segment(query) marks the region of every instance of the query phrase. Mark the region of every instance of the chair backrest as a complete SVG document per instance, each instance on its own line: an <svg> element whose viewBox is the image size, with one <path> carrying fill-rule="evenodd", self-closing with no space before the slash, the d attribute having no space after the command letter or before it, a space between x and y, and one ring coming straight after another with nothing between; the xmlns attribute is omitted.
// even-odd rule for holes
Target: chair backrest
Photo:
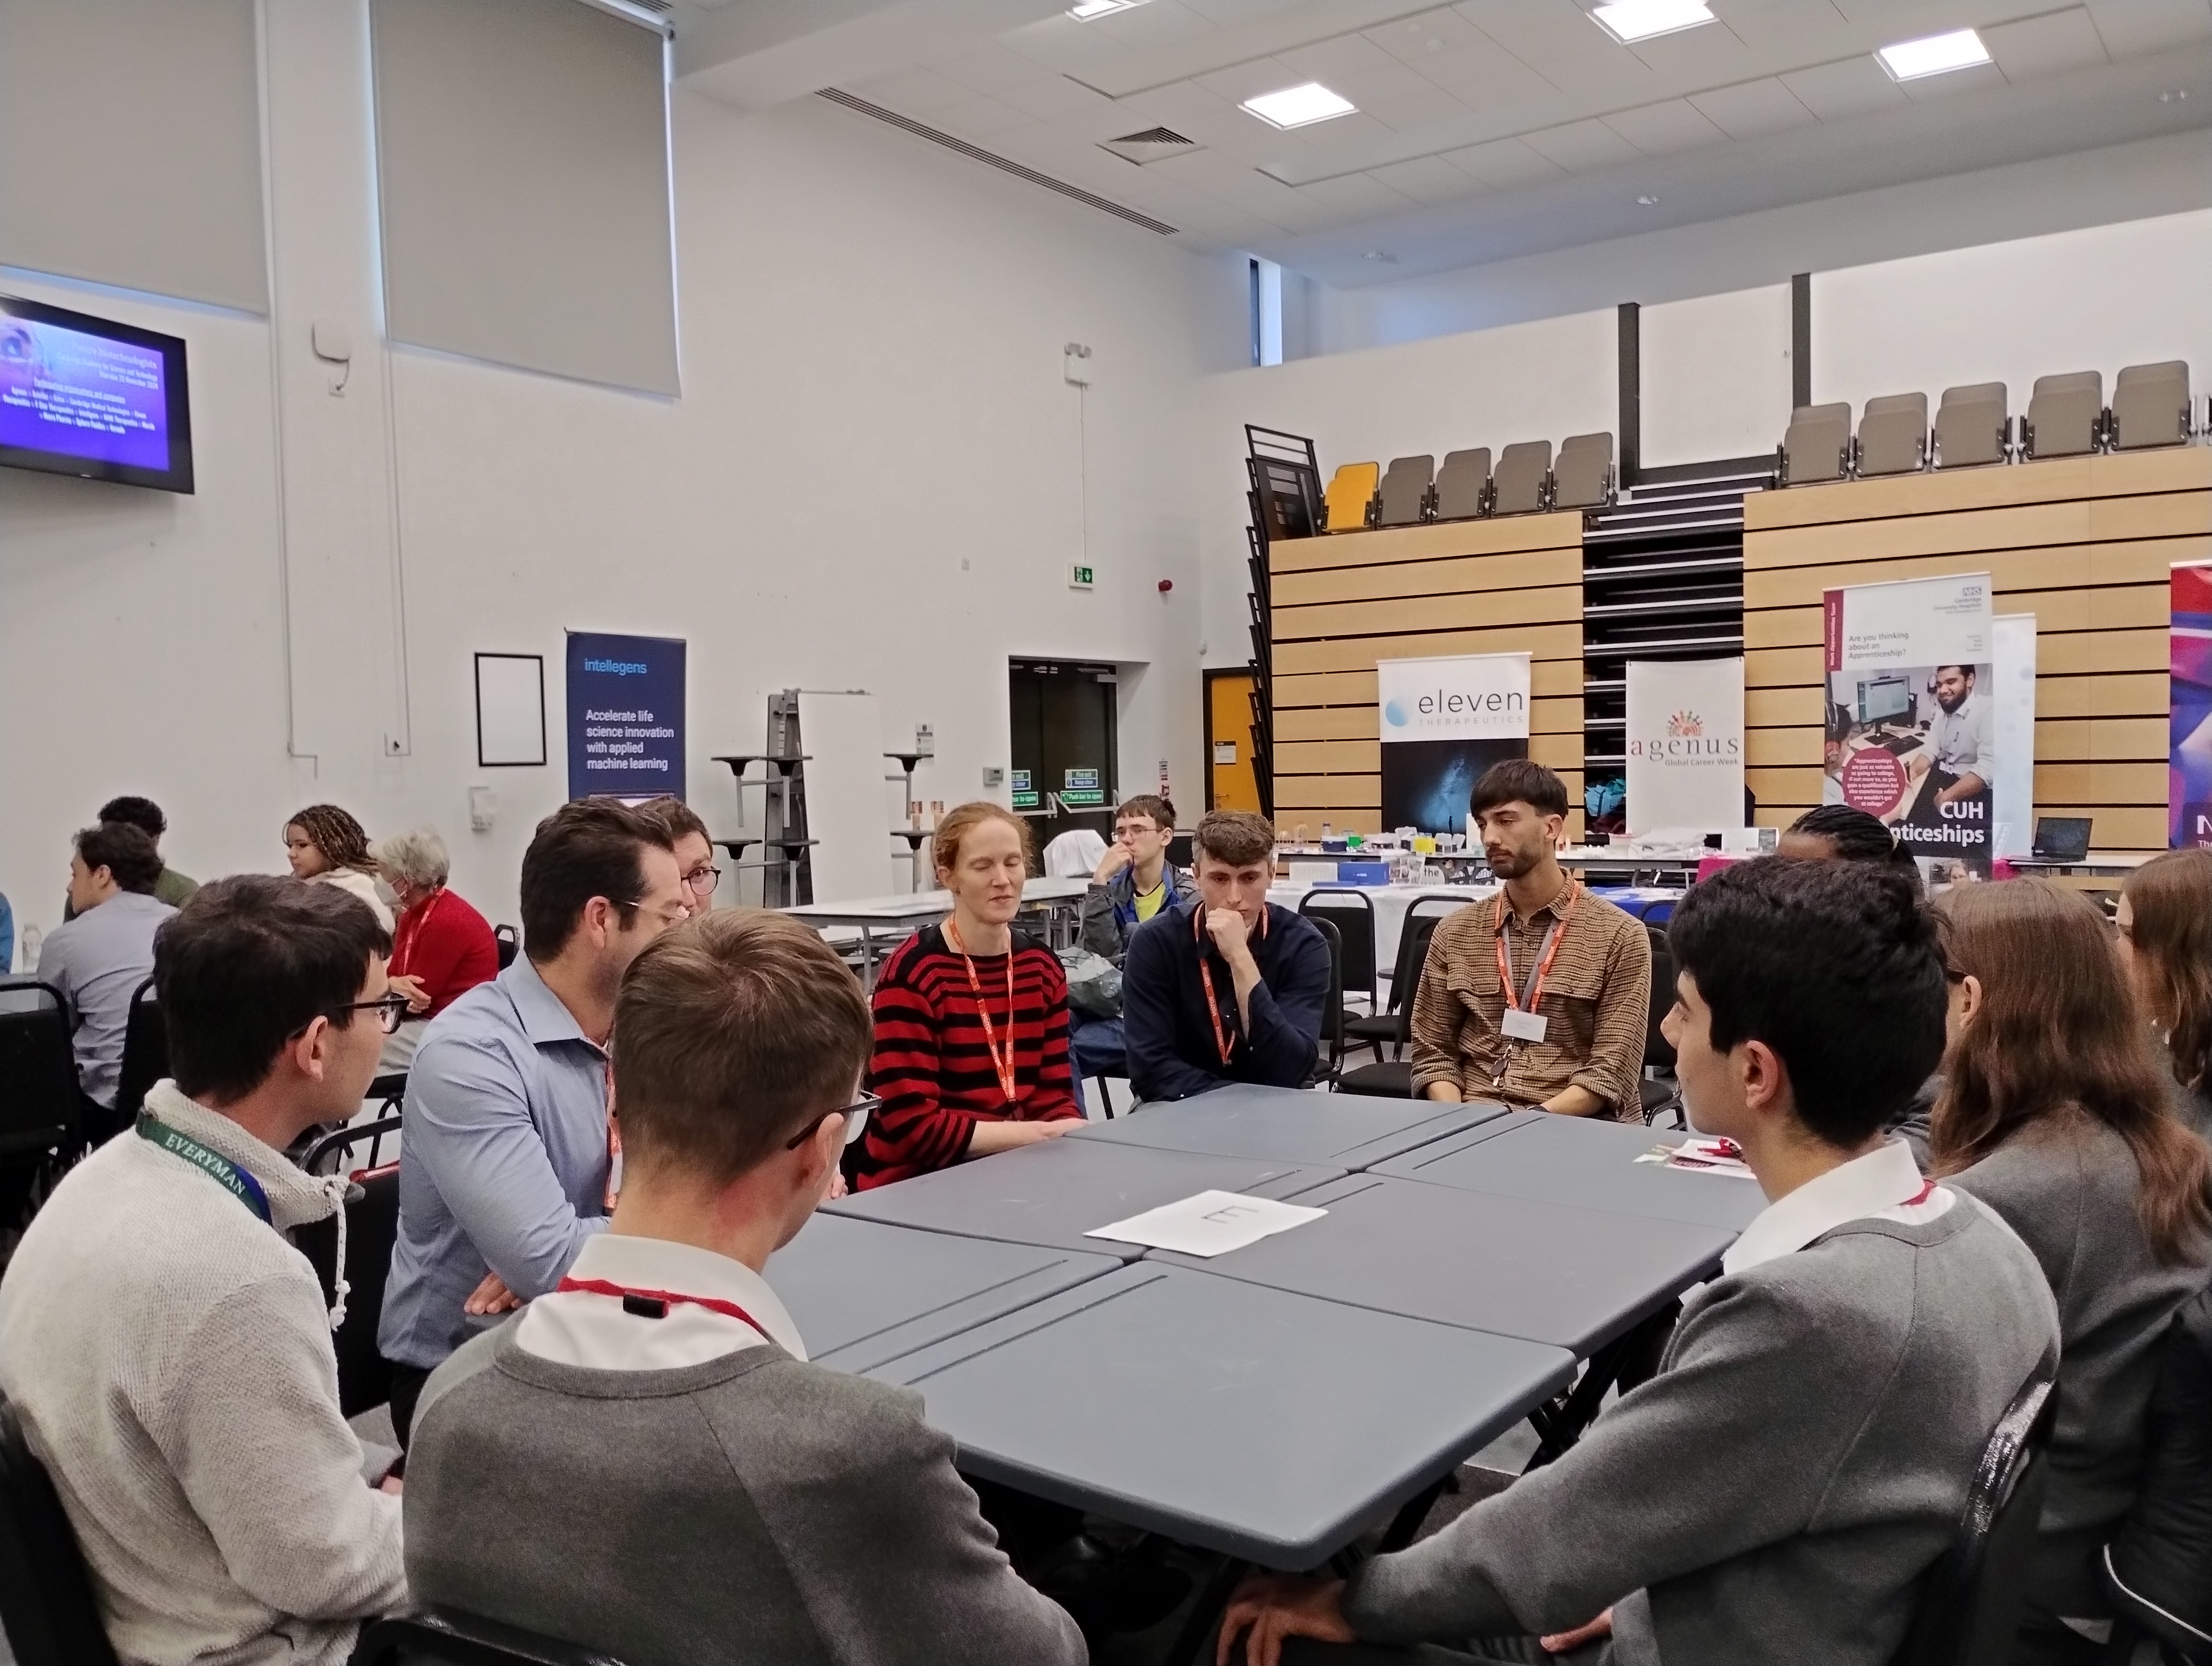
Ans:
<svg viewBox="0 0 2212 1666"><path fill-rule="evenodd" d="M1651 980L1644 1063L1647 1067L1673 1068L1677 1061L1675 1049L1662 1034L1662 1022L1674 1003L1677 970L1667 933L1660 926L1646 925L1651 956Z"/></svg>
<svg viewBox="0 0 2212 1666"><path fill-rule="evenodd" d="M1343 970L1344 955L1343 941L1335 923L1328 918L1307 915L1328 944L1330 958L1329 987L1322 1013L1321 1038L1324 1044L1324 1055L1316 1070L1316 1079L1334 1080L1340 1069L1344 1053Z"/></svg>
<svg viewBox="0 0 2212 1666"><path fill-rule="evenodd" d="M2190 436L2191 402L2189 371L2185 360L2123 367L2116 380L2110 412L2112 447L2116 450L2185 444Z"/></svg>
<svg viewBox="0 0 2212 1666"><path fill-rule="evenodd" d="M1301 898L1297 911L1308 919L1325 919L1334 926L1340 938L1341 958L1340 985L1344 990L1364 993L1372 1005L1377 994L1376 934L1374 902L1364 893L1356 890L1316 888Z"/></svg>
<svg viewBox="0 0 2212 1666"><path fill-rule="evenodd" d="M52 985L32 982L9 985L6 1006L0 1009L0 1158L42 1152L64 1144L78 1125L80 1097L64 998Z"/></svg>
<svg viewBox="0 0 2212 1666"><path fill-rule="evenodd" d="M1934 422L1931 452L1934 466L1940 468L1984 465L2003 462L2008 450L2010 418L2006 383L1994 382L1954 386L1944 389Z"/></svg>
<svg viewBox="0 0 2212 1666"><path fill-rule="evenodd" d="M345 1278L349 1287L344 1318L333 1336L342 1413L349 1418L389 1401L392 1370L375 1344L397 1229L399 1208L398 1163L379 1168L356 1171L346 1204ZM334 1299L337 1267L336 1220L332 1218L295 1229L292 1239L315 1270L327 1301ZM331 1173L338 1165L331 1160L349 1146L398 1129L399 1120L395 1117L343 1130L313 1144L301 1164L310 1173Z"/></svg>
<svg viewBox="0 0 2212 1666"><path fill-rule="evenodd" d="M1548 440L1509 444L1499 456L1494 479L1493 513L1498 514L1535 513L1547 507L1551 486L1552 444Z"/></svg>
<svg viewBox="0 0 2212 1666"><path fill-rule="evenodd" d="M1435 930L1443 919L1467 904L1462 897L1415 897L1410 903L1401 924L1398 949L1387 1011L1401 1015L1400 1042L1409 1040L1410 1014Z"/></svg>
<svg viewBox="0 0 2212 1666"><path fill-rule="evenodd" d="M2012 1657L2045 1487L2045 1449L2055 1402L2048 1363L2015 1395L1986 1444L1969 1486L1966 1504L1953 1542L1924 1577L1914 1620L1891 1666L2005 1666Z"/></svg>
<svg viewBox="0 0 2212 1666"><path fill-rule="evenodd" d="M2030 459L2086 454L2098 448L2104 415L2101 374L2094 370L2040 377L2034 383L2027 415L2025 446Z"/></svg>
<svg viewBox="0 0 2212 1666"><path fill-rule="evenodd" d="M1554 473L1553 508L1559 508L1604 507L1612 496L1613 442L1610 431L1568 436L1562 443Z"/></svg>
<svg viewBox="0 0 2212 1666"><path fill-rule="evenodd" d="M1380 483L1377 526L1389 526L1418 524L1425 517L1434 466L1433 456L1425 455L1393 459Z"/></svg>
<svg viewBox="0 0 2212 1666"><path fill-rule="evenodd" d="M426 1608L413 1614L372 1621L364 1630L349 1660L349 1666L402 1666L402 1663L440 1663L441 1666L623 1666L613 1656L444 1608Z"/></svg>
<svg viewBox="0 0 2212 1666"><path fill-rule="evenodd" d="M1487 447L1451 452L1446 455L1436 479L1435 516L1439 520L1475 518L1486 513L1491 476L1491 453Z"/></svg>
<svg viewBox="0 0 2212 1666"><path fill-rule="evenodd" d="M1926 394L1916 392L1871 398L1863 408L1858 431L1857 472L1862 477L1916 471L1924 467L1928 458L1929 422Z"/></svg>
<svg viewBox="0 0 2212 1666"><path fill-rule="evenodd" d="M497 966L502 971L512 964L520 952L520 943L519 930L514 926L503 923L493 928Z"/></svg>
<svg viewBox="0 0 2212 1666"><path fill-rule="evenodd" d="M1334 472L1325 493L1327 531L1333 533L1364 529L1369 505L1377 490L1379 466L1372 461L1341 465Z"/></svg>
<svg viewBox="0 0 2212 1666"><path fill-rule="evenodd" d="M150 1087L169 1073L165 1020L154 991L154 979L149 976L135 990L127 1020L114 1110L118 1126L134 1121Z"/></svg>
<svg viewBox="0 0 2212 1666"><path fill-rule="evenodd" d="M115 1666L116 1658L100 1621L91 1576L51 1478L31 1450L14 1408L0 1397L0 1621L18 1666Z"/></svg>
<svg viewBox="0 0 2212 1666"><path fill-rule="evenodd" d="M1782 443L1784 483L1796 485L1838 480L1846 475L1850 437L1850 406L1847 402L1796 408Z"/></svg>

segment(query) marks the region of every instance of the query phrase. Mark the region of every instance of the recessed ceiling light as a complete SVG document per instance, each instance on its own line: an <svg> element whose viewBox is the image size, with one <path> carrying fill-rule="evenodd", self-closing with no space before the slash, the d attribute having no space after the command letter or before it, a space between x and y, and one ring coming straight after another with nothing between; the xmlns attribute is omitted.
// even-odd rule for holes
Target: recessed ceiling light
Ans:
<svg viewBox="0 0 2212 1666"><path fill-rule="evenodd" d="M1089 21L1145 3L1145 0L1079 0L1078 3L1069 9L1066 15L1079 21Z"/></svg>
<svg viewBox="0 0 2212 1666"><path fill-rule="evenodd" d="M1355 112L1356 106L1318 82L1308 82L1246 100L1241 107L1279 129L1292 129Z"/></svg>
<svg viewBox="0 0 2212 1666"><path fill-rule="evenodd" d="M2162 103L2172 103L2188 100L2190 94L2188 88L2176 88L2161 92L2159 95L2159 100Z"/></svg>
<svg viewBox="0 0 2212 1666"><path fill-rule="evenodd" d="M1397 264L1396 257L1386 252L1378 250L1366 251L1363 257L1366 261L1389 264Z"/></svg>
<svg viewBox="0 0 2212 1666"><path fill-rule="evenodd" d="M1611 0L1610 3L1598 5L1591 15L1607 32L1624 43L1631 43L1715 21L1712 12L1702 0Z"/></svg>
<svg viewBox="0 0 2212 1666"><path fill-rule="evenodd" d="M1655 194L1641 194L1636 199L1638 205L1650 206L1656 205L1661 199Z"/></svg>
<svg viewBox="0 0 2212 1666"><path fill-rule="evenodd" d="M1875 54L1893 80L1903 82L1990 64L1991 56L1974 29L1969 28L1886 46Z"/></svg>

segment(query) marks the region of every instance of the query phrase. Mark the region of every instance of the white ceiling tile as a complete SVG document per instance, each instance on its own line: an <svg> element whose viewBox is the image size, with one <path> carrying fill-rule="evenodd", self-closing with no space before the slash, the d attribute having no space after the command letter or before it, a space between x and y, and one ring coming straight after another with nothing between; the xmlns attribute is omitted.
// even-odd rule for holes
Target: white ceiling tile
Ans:
<svg viewBox="0 0 2212 1666"><path fill-rule="evenodd" d="M1443 158L1486 186L1504 190L1565 177L1565 170L1514 137L1446 152Z"/></svg>
<svg viewBox="0 0 2212 1666"><path fill-rule="evenodd" d="M2212 36L2212 4L2206 0L2093 0L2088 9L2108 52L2114 59L2139 55Z"/></svg>
<svg viewBox="0 0 2212 1666"><path fill-rule="evenodd" d="M1083 27L1114 28L1117 40L1139 52L1148 52L1202 38L1218 32L1218 26L1197 12L1173 0L1148 0L1148 3L1086 22Z"/></svg>
<svg viewBox="0 0 2212 1666"><path fill-rule="evenodd" d="M1857 51L1859 40L1832 0L1757 0L1757 3L1725 4L1718 14L1728 28L1753 50L1783 52L1802 63Z"/></svg>
<svg viewBox="0 0 2212 1666"><path fill-rule="evenodd" d="M1590 119L1521 135L1522 143L1571 173L1590 173L1641 159L1644 153L1601 120Z"/></svg>
<svg viewBox="0 0 2212 1666"><path fill-rule="evenodd" d="M1290 66L1273 58L1263 58L1225 67L1193 78L1192 83L1235 105L1253 97L1300 82L1303 78Z"/></svg>
<svg viewBox="0 0 2212 1666"><path fill-rule="evenodd" d="M1184 152L1147 165L1146 171L1158 173L1216 198L1242 203L1249 193L1249 181L1256 175L1256 169L1213 149ZM1278 182L1269 180L1267 185L1283 190Z"/></svg>
<svg viewBox="0 0 2212 1666"><path fill-rule="evenodd" d="M1403 69L1397 60L1361 34L1353 33L1276 53L1274 57L1303 80L1315 80L1334 88L1338 82L1360 75L1388 69Z"/></svg>
<svg viewBox="0 0 2212 1666"><path fill-rule="evenodd" d="M1404 211L1414 206L1412 200L1366 173L1353 173L1316 182L1297 188L1301 207L1307 214L1319 216L1324 223L1337 225L1352 223Z"/></svg>
<svg viewBox="0 0 2212 1666"><path fill-rule="evenodd" d="M1953 72L1923 76L1899 83L1907 99L1917 103L1932 101L1982 89L2001 87L2007 83L2002 71L1994 63Z"/></svg>
<svg viewBox="0 0 2212 1666"><path fill-rule="evenodd" d="M1372 177L1413 200L1424 203L1450 200L1475 194L1486 189L1473 178L1437 155L1391 164L1367 171Z"/></svg>
<svg viewBox="0 0 2212 1666"><path fill-rule="evenodd" d="M1100 20L1086 24L1062 15L999 36L999 43L1042 66L1066 75L1099 74L1134 57L1134 49L1115 38L1103 25L1111 20Z"/></svg>
<svg viewBox="0 0 2212 1666"><path fill-rule="evenodd" d="M1032 118L1018 110L989 98L974 98L932 113L931 123L960 136L979 141L1006 131L1031 124Z"/></svg>
<svg viewBox="0 0 2212 1666"><path fill-rule="evenodd" d="M1110 118L1115 109L1114 101L1068 76L1051 74L1002 91L997 95L1002 102L1038 119L1059 122L1081 114Z"/></svg>
<svg viewBox="0 0 2212 1666"><path fill-rule="evenodd" d="M1633 45L1627 49L1648 67L1677 84L1704 85L1723 84L1754 76L1767 66L1724 22L1717 21L1656 37Z"/></svg>
<svg viewBox="0 0 2212 1666"><path fill-rule="evenodd" d="M1048 73L1034 62L995 42L988 42L957 57L937 61L933 66L934 71L975 93L994 96L1012 87L1038 79Z"/></svg>
<svg viewBox="0 0 2212 1666"><path fill-rule="evenodd" d="M1649 97L1654 78L1650 67L1570 0L1461 0L1456 9L1490 37L1555 85L1589 97Z"/></svg>
<svg viewBox="0 0 2212 1666"><path fill-rule="evenodd" d="M1475 27L1447 6L1363 31L1366 39L1401 61L1412 63L1456 46L1469 45L1485 39Z"/></svg>
<svg viewBox="0 0 2212 1666"><path fill-rule="evenodd" d="M1679 99L1605 117L1605 124L1646 155L1664 155L1727 142L1728 136L1686 100Z"/></svg>
<svg viewBox="0 0 2212 1666"><path fill-rule="evenodd" d="M1552 83L1500 46L1486 39L1419 59L1413 66L1420 74L1474 108L1486 109L1533 104L1559 99L1559 92Z"/></svg>
<svg viewBox="0 0 2212 1666"><path fill-rule="evenodd" d="M970 90L931 70L919 70L883 79L860 83L851 88L860 96L905 114L921 116L966 101L975 95Z"/></svg>
<svg viewBox="0 0 2212 1666"><path fill-rule="evenodd" d="M1817 119L1779 80L1769 78L1692 94L1689 101L1730 137L1740 140L1810 124Z"/></svg>
<svg viewBox="0 0 2212 1666"><path fill-rule="evenodd" d="M1900 88L1869 52L1782 75L1779 78L1794 96L1823 122L1837 121L1881 109L1901 107L1908 102Z"/></svg>
<svg viewBox="0 0 2212 1666"><path fill-rule="evenodd" d="M2009 82L2107 62L2105 46L2086 9L2075 9L1983 28L1979 34Z"/></svg>

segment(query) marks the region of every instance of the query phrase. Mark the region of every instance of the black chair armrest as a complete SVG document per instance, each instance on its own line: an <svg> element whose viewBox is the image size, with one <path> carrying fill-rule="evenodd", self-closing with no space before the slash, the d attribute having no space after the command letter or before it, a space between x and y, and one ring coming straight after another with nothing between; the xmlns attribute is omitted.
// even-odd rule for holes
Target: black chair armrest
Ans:
<svg viewBox="0 0 2212 1666"><path fill-rule="evenodd" d="M403 1662L433 1661L456 1666L622 1666L613 1657L490 1620L447 1609L426 1608L410 1614L393 1616L371 1622L364 1630L349 1666L400 1666Z"/></svg>

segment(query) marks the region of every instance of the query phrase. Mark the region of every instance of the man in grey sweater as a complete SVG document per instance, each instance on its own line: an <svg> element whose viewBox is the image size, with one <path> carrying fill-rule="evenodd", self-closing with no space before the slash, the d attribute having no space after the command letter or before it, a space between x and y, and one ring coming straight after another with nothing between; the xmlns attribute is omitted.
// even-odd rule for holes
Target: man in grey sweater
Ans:
<svg viewBox="0 0 2212 1666"><path fill-rule="evenodd" d="M613 1073L627 1172L610 1229L587 1240L565 1279L507 1327L469 1341L429 1377L419 1406L406 1491L408 1575L418 1598L580 1644L635 1666L732 1666L758 1662L1075 1666L1087 1656L1074 1620L1018 1578L953 1465L952 1441L925 1423L920 1395L808 1364L801 1337L760 1270L813 1213L870 1107L854 1094L872 1037L869 1010L852 975L811 928L760 909L725 909L696 919L647 946L627 974L617 1004Z"/></svg>
<svg viewBox="0 0 2212 1666"><path fill-rule="evenodd" d="M1931 930L1905 880L1866 866L1771 860L1736 866L1692 891L1669 930L1680 974L1667 1026L1695 1126L1735 1140L1771 1202L1723 1259L1722 1275L1691 1297L1656 1376L1616 1402L1569 1451L1419 1545L1366 1564L1347 1582L1255 1578L1231 1605L1218 1652L1226 1663L1246 1628L1251 1666L1274 1666L1286 1637L1400 1644L1447 1640L1498 1661L1565 1659L1586 1666L1884 1666L1911 1623L1919 1580L1954 1535L1978 1460L1997 1420L2026 1383L2057 1365L2057 1314L2035 1259L1999 1219L1967 1195L1923 1182L1907 1147L1882 1132L1941 1055L1946 986Z"/></svg>

